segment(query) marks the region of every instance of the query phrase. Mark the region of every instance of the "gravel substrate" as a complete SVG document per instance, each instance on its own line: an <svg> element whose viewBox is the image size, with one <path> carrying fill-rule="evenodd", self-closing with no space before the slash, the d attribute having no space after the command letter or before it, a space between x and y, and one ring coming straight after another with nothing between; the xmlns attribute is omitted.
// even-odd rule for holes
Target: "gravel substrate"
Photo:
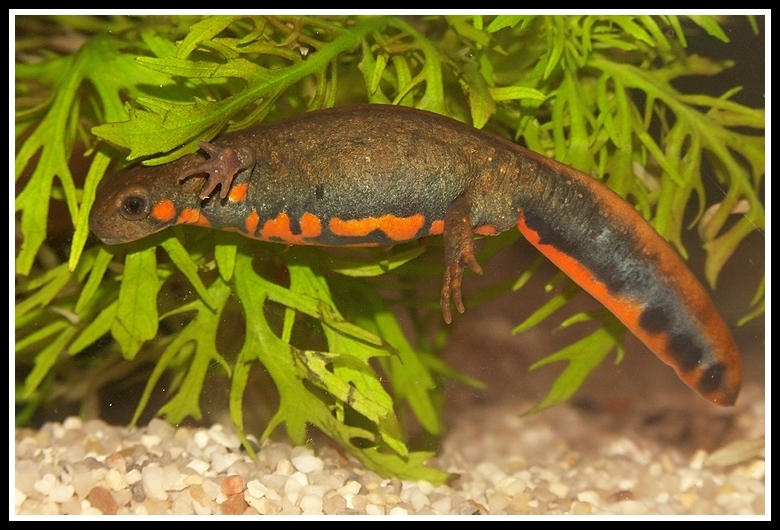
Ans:
<svg viewBox="0 0 780 530"><path fill-rule="evenodd" d="M723 514L748 515L765 513L763 390L755 385L744 390L746 404L730 413L742 437L713 452L698 450L689 456L630 429L612 433L590 412L567 405L530 417L519 417L528 404L491 405L464 412L455 420L433 465L460 475L449 485L435 487L429 483L384 479L326 445L317 451L284 443L264 444L256 462L247 457L234 433L219 424L207 429L177 428L155 419L145 428L131 430L76 418L44 425L38 432L23 428L16 431L15 514L290 514L367 514L371 515L466 514Z"/></svg>

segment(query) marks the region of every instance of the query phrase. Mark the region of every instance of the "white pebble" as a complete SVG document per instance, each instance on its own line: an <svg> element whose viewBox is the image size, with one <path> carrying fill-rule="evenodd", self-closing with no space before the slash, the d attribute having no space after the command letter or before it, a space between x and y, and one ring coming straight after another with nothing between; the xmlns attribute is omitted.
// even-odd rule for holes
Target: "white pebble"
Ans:
<svg viewBox="0 0 780 530"><path fill-rule="evenodd" d="M278 461L278 463L276 467L275 474L280 475L288 476L292 474L294 469L292 463L288 459L284 458Z"/></svg>
<svg viewBox="0 0 780 530"><path fill-rule="evenodd" d="M128 487L128 483L125 479L124 475L117 470L113 469L109 469L106 474L104 479L107 485L111 490L116 491L122 490Z"/></svg>
<svg viewBox="0 0 780 530"><path fill-rule="evenodd" d="M38 492L46 497L57 484L56 477L50 473L46 473L41 479L37 480L34 484L34 489Z"/></svg>
<svg viewBox="0 0 780 530"><path fill-rule="evenodd" d="M697 470L701 470L705 461L708 457L708 453L702 449L698 449L691 458L689 465L690 469Z"/></svg>
<svg viewBox="0 0 780 530"><path fill-rule="evenodd" d="M221 491L221 486L215 482L211 479L204 479L204 480L201 486L206 496L211 500L216 500L217 496Z"/></svg>
<svg viewBox="0 0 780 530"><path fill-rule="evenodd" d="M194 470L199 474L203 474L210 468L210 464L202 460L198 459L194 459L188 463L186 466Z"/></svg>
<svg viewBox="0 0 780 530"><path fill-rule="evenodd" d="M124 477L126 482L131 485L136 483L141 480L142 480L142 476L141 472L137 469L132 469L126 473Z"/></svg>
<svg viewBox="0 0 780 530"><path fill-rule="evenodd" d="M304 495L301 499L299 505L304 515L318 515L322 514L323 506L323 502L322 498L315 495Z"/></svg>
<svg viewBox="0 0 780 530"><path fill-rule="evenodd" d="M65 419L62 424L63 427L68 430L75 430L80 429L84 426L82 419L76 416L72 416Z"/></svg>
<svg viewBox="0 0 780 530"><path fill-rule="evenodd" d="M160 437L156 435L145 434L140 437L141 443L148 449L152 449L159 445L161 441Z"/></svg>
<svg viewBox="0 0 780 530"><path fill-rule="evenodd" d="M382 506L377 505L369 503L365 506L365 510L368 515L384 515L385 513L384 507Z"/></svg>
<svg viewBox="0 0 780 530"><path fill-rule="evenodd" d="M175 433L175 429L168 422L158 418L153 418L148 425L147 432L151 435L157 436L162 440L166 440L172 438Z"/></svg>
<svg viewBox="0 0 780 530"><path fill-rule="evenodd" d="M74 491L73 486L60 484L54 487L49 493L49 499L55 502L59 503L63 503L69 500L73 497Z"/></svg>
<svg viewBox="0 0 780 530"><path fill-rule="evenodd" d="M174 464L170 464L163 467L163 487L165 491L180 491L186 488L187 486L183 479L184 477L178 469L178 467Z"/></svg>
<svg viewBox="0 0 780 530"><path fill-rule="evenodd" d="M210 437L206 431L199 430L193 435L193 440L198 448L203 449L206 447L210 440Z"/></svg>
<svg viewBox="0 0 780 530"><path fill-rule="evenodd" d="M284 491L285 495L296 494L305 486L308 484L307 476L300 472L296 472L290 476L285 483L284 487Z"/></svg>
<svg viewBox="0 0 780 530"><path fill-rule="evenodd" d="M241 445L240 440L236 434L227 432L222 425L216 424L209 429L209 434L213 440L222 446L231 449L238 449Z"/></svg>
<svg viewBox="0 0 780 530"><path fill-rule="evenodd" d="M389 515L408 515L408 511L404 508L399 506L395 506L397 507L394 507L390 510Z"/></svg>
<svg viewBox="0 0 780 530"><path fill-rule="evenodd" d="M427 496L421 490L414 488L405 491L401 493L401 498L406 501L411 503L414 509L418 511L424 506L429 505L429 500ZM404 497L404 493L408 493L405 499Z"/></svg>
<svg viewBox="0 0 780 530"><path fill-rule="evenodd" d="M647 506L641 502L636 500L628 500L617 503L618 512L623 515L642 515L647 514L648 510Z"/></svg>
<svg viewBox="0 0 780 530"><path fill-rule="evenodd" d="M361 488L361 484L355 481L350 481L345 484L342 487L338 488L338 492L343 495L348 495L346 494L354 495L359 493Z"/></svg>
<svg viewBox="0 0 780 530"><path fill-rule="evenodd" d="M446 496L435 501L431 504L431 508L442 514L446 514L450 511L451 505L451 501L450 497Z"/></svg>
<svg viewBox="0 0 780 530"><path fill-rule="evenodd" d="M547 487L553 494L562 499L567 497L570 488L565 484L561 482L553 482Z"/></svg>
<svg viewBox="0 0 780 530"><path fill-rule="evenodd" d="M15 488L15 507L18 511L19 508L27 497L27 495L22 491L18 488Z"/></svg>
<svg viewBox="0 0 780 530"><path fill-rule="evenodd" d="M596 491L592 490L585 490L577 493L577 499L582 502L588 503L598 508L602 503L601 497Z"/></svg>
<svg viewBox="0 0 780 530"><path fill-rule="evenodd" d="M291 460L292 465L299 471L307 474L312 472L324 470L324 462L319 458L311 454L302 454L297 456L293 456Z"/></svg>
<svg viewBox="0 0 780 530"><path fill-rule="evenodd" d="M246 486L246 490L248 495L257 499L264 497L269 491L269 488L264 484L258 480L250 480Z"/></svg>
<svg viewBox="0 0 780 530"><path fill-rule="evenodd" d="M523 492L526 488L526 484L523 480L513 477L505 477L496 484L496 490L501 492L510 497L516 496Z"/></svg>
<svg viewBox="0 0 780 530"><path fill-rule="evenodd" d="M242 459L241 455L235 453L221 454L215 452L212 454L211 461L211 466L216 473L221 473L228 469L231 465L238 461Z"/></svg>
<svg viewBox="0 0 780 530"><path fill-rule="evenodd" d="M155 464L151 464L143 468L141 473L145 495L154 499L165 500L167 499L167 495L163 488L163 479L164 473L162 468Z"/></svg>

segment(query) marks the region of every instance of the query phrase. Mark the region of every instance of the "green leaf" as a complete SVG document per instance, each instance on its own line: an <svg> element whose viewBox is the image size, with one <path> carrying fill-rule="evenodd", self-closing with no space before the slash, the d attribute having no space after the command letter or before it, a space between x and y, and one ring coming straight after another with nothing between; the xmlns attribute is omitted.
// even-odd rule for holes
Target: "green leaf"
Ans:
<svg viewBox="0 0 780 530"><path fill-rule="evenodd" d="M188 57L196 48L200 43L210 40L219 34L238 20L245 17L239 15L237 16L211 16L191 26L187 35L181 42L176 51L177 57L182 58Z"/></svg>
<svg viewBox="0 0 780 530"><path fill-rule="evenodd" d="M343 32L316 52L308 56L307 60L273 70L273 75L242 58L230 60L226 64L197 62L168 59L144 59L143 64L151 68L168 69L183 71L189 64L192 69L187 71L199 78L237 77L247 80L245 89L227 98L217 101L207 101L196 99L194 104L183 104L145 98L139 101L150 109L131 112L131 121L108 124L92 128L94 134L131 150L130 159L156 154L181 146L174 156L194 151L198 140L211 140L234 117L249 105L259 101L273 100L285 90L308 76L326 68L336 56L357 46L363 37L387 23L386 19L381 17L364 19L354 27ZM152 162L158 163L172 159L170 155Z"/></svg>
<svg viewBox="0 0 780 530"><path fill-rule="evenodd" d="M20 393L19 398L23 400L30 398L50 372L61 354L76 332L75 327L69 326L62 329L60 333L41 351L35 357L34 365L30 373L26 377Z"/></svg>
<svg viewBox="0 0 780 530"><path fill-rule="evenodd" d="M186 277L199 295L210 308L215 309L216 305L215 301L211 298L207 289L198 274L198 266L182 244L176 237L171 237L162 241L161 245L168 254L172 261L176 266Z"/></svg>
<svg viewBox="0 0 780 530"><path fill-rule="evenodd" d="M143 250L128 253L125 259L125 265L123 277L119 292L116 318L112 324L111 329L112 335L119 344L126 359L133 359L144 342L151 339L156 335L158 323L157 296L161 283L156 272L156 260L154 247Z"/></svg>
<svg viewBox="0 0 780 530"><path fill-rule="evenodd" d="M524 321L512 330L512 334L519 334L532 328L543 321L559 309L563 307L572 297L581 292L581 289L571 281L567 281L561 292L547 301ZM557 281L561 279L564 274L560 273L556 276Z"/></svg>
<svg viewBox="0 0 780 530"><path fill-rule="evenodd" d="M508 27L513 28L523 20L524 16L518 15L500 15L495 17L488 26L486 30L489 33L494 33L504 28Z"/></svg>
<svg viewBox="0 0 780 530"><path fill-rule="evenodd" d="M602 363L611 350L620 347L620 338L616 339L614 331L605 327L594 332L583 339L562 349L531 366L529 370L534 370L540 367L554 362L567 361L567 366L556 380L547 395L538 403L525 413L525 415L533 414L564 402L570 398L582 384L589 374Z"/></svg>
<svg viewBox="0 0 780 530"><path fill-rule="evenodd" d="M708 15L690 15L689 18L695 23L703 29L711 36L715 37L724 42L729 43L730 39L720 26L714 16Z"/></svg>
<svg viewBox="0 0 780 530"><path fill-rule="evenodd" d="M395 252L383 260L380 256L387 253L384 251L373 251L373 249L366 249L365 260L359 260L360 256L354 252L351 257L333 257L329 258L329 266L333 271L346 276L355 277L373 277L388 273L401 266L418 257L425 252L425 248L421 246L417 246L401 252Z"/></svg>
<svg viewBox="0 0 780 530"><path fill-rule="evenodd" d="M506 86L502 87L490 87L487 89L495 102L505 101L526 99L545 100L546 98L544 94L538 90L529 87L517 86Z"/></svg>
<svg viewBox="0 0 780 530"><path fill-rule="evenodd" d="M188 416L200 420L201 416L199 401L208 368L216 361L229 376L231 370L229 365L216 349L215 339L225 304L231 293L229 286L218 277L208 288L209 296L215 303L215 308L211 309L200 299L190 303L190 308L196 312L195 316L175 337L162 353L148 381L138 405L131 423L135 424L146 406L154 388L163 374L172 364L176 355L184 354L189 360L189 366L186 375L171 399L159 409L159 414L166 416L171 423L178 424Z"/></svg>
<svg viewBox="0 0 780 530"><path fill-rule="evenodd" d="M76 337L73 342L69 345L68 350L71 355L78 354L86 348L91 345L104 335L109 332L116 316L117 303L114 302L101 310L94 318Z"/></svg>
<svg viewBox="0 0 780 530"><path fill-rule="evenodd" d="M473 126L480 129L486 124L489 119L496 111L496 104L492 97L490 90L487 83L493 80L485 80L477 69L470 65L466 65L464 73L465 79L464 90L468 98L472 116Z"/></svg>

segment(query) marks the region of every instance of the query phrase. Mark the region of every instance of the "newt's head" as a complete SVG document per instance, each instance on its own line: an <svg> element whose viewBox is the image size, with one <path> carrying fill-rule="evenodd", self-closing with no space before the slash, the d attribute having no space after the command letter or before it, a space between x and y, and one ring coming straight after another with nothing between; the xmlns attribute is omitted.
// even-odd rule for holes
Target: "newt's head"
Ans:
<svg viewBox="0 0 780 530"><path fill-rule="evenodd" d="M184 182L178 182L177 175L180 169L188 164L192 164L192 159L185 157L174 162L154 167L140 166L114 173L105 177L98 187L90 216L90 228L105 244L119 244L133 241L159 231L169 226L182 223L197 224L200 216L201 202L198 196L199 191L203 184L202 179L190 179Z"/></svg>

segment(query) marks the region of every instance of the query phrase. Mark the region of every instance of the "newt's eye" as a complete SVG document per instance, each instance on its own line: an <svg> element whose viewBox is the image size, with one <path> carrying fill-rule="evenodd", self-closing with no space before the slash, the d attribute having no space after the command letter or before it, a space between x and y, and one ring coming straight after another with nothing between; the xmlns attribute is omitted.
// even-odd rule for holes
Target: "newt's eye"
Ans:
<svg viewBox="0 0 780 530"><path fill-rule="evenodd" d="M145 218L149 213L148 201L145 197L130 195L123 199L120 210L122 215L128 220L135 221Z"/></svg>

